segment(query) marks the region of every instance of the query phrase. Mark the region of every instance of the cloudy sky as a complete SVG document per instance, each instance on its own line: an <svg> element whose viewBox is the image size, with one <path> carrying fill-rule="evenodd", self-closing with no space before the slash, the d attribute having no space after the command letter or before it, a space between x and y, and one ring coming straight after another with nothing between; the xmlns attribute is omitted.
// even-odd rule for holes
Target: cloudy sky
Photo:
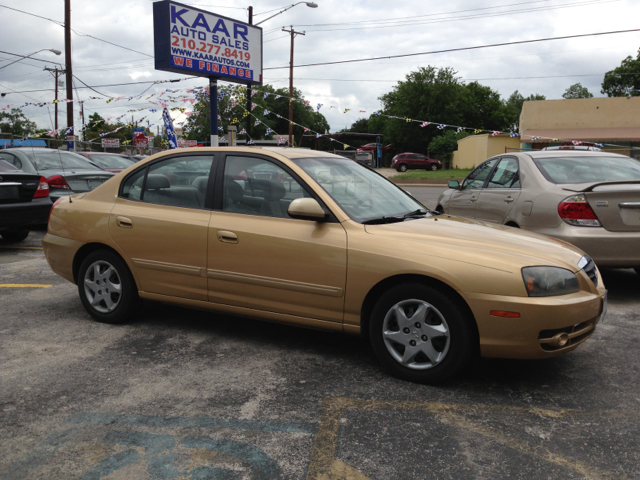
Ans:
<svg viewBox="0 0 640 480"><path fill-rule="evenodd" d="M446 2L431 0L315 0L319 8L309 8L303 3L262 24L264 32L264 68L288 66L290 38L281 28L291 26L307 35L296 37L294 65L395 55L560 36L612 31L638 28L640 2L635 0L450 0ZM640 32L611 35L338 65L296 68L293 82L313 105L320 103L333 131L349 126L356 120L380 108L378 97L388 91L409 72L421 66L452 67L466 81L476 80L496 90L506 99L515 89L526 95L538 93L555 100L572 84L579 82L599 97L603 73L614 68L628 55L635 56L640 46ZM72 0L72 48L74 76L91 86L172 79L185 76L154 70L153 57L152 0ZM64 50L64 0L0 0L2 24L0 50L25 55L44 49ZM53 100L54 77L42 69L48 64L28 59L2 68L17 58L0 52L0 93L7 93L0 101L0 107ZM158 93L165 89L190 88L209 84L203 77L177 83L153 85L149 83L95 88L103 94L116 96ZM247 20L246 6L235 0L195 0L184 3L243 21ZM153 107L143 101L108 103L103 100L86 100L85 105L86 116L96 111L104 117L117 116L132 108ZM279 0L254 0L255 24L288 5ZM25 107L25 114L43 128L52 128L53 108ZM278 87L288 87L288 69L264 70L264 81ZM33 57L63 64L65 58L44 50ZM81 101L97 94L86 89L78 89ZM66 112L62 105L59 117L60 126L66 126ZM159 123L159 114L150 114L152 123ZM15 8L47 19L5 8ZM91 37L132 49L127 50ZM149 114L141 111L136 118Z"/></svg>

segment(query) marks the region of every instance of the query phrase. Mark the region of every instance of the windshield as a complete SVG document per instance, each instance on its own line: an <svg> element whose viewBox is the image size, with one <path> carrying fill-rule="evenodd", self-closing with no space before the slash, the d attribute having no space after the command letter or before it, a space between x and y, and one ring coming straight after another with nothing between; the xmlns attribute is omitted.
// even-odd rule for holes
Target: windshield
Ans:
<svg viewBox="0 0 640 480"><path fill-rule="evenodd" d="M34 151L32 154L32 160L38 170L74 169L95 170L103 171L100 168L95 166L79 155L62 151Z"/></svg>
<svg viewBox="0 0 640 480"><path fill-rule="evenodd" d="M636 160L626 157L600 156L576 157L548 158L537 158L533 160L546 179L555 184L569 184L626 181L640 181L640 162Z"/></svg>
<svg viewBox="0 0 640 480"><path fill-rule="evenodd" d="M297 164L321 186L351 219L360 222L383 217L396 217L420 210L425 210L423 206L398 187L383 177L352 160L328 157L304 158L291 159Z"/></svg>
<svg viewBox="0 0 640 480"><path fill-rule="evenodd" d="M120 168L124 169L129 167L135 162L125 157L117 155L102 155L92 154L94 155L89 155L89 159L96 163L96 164L102 168Z"/></svg>

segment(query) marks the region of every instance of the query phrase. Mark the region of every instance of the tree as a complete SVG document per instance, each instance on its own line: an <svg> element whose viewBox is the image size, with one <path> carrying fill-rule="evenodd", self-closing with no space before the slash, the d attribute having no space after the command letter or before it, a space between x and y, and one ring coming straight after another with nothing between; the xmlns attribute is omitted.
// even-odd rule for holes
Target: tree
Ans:
<svg viewBox="0 0 640 480"><path fill-rule="evenodd" d="M0 112L0 131L3 133L9 133L19 137L29 136L37 132L37 127L36 123L28 120L20 108L13 108L8 112Z"/></svg>
<svg viewBox="0 0 640 480"><path fill-rule="evenodd" d="M605 94L609 97L620 97L624 96L629 97L636 96L640 96L640 48L636 60L629 56L622 61L620 66L606 73L603 80L601 93Z"/></svg>
<svg viewBox="0 0 640 480"><path fill-rule="evenodd" d="M453 69L427 66L410 73L394 87L392 91L380 97L384 114L399 117L401 119L389 119L381 116L373 115L369 120L369 132L384 133L386 143L396 144L396 151L426 152L431 141L444 132L432 126L422 128L418 122L403 122L402 118L425 120L429 122L491 130L501 130L508 127L508 118L507 111L497 92L475 82L467 85L459 79Z"/></svg>
<svg viewBox="0 0 640 480"><path fill-rule="evenodd" d="M507 112L508 124L511 129L515 131L519 129L519 120L523 105L525 101L530 101L545 100L546 96L539 94L532 94L525 98L517 89L510 96L505 103L505 105Z"/></svg>
<svg viewBox="0 0 640 480"><path fill-rule="evenodd" d="M92 142L90 146L100 149L101 147L101 139L104 137L108 138L119 139L121 145L125 145L132 140L133 128L125 125L121 122L118 122L114 124L108 122L96 112L95 112L88 117L88 123L85 129L84 136L85 141ZM117 129L120 128L117 132L113 132L113 130ZM102 136L100 134L108 134Z"/></svg>
<svg viewBox="0 0 640 480"><path fill-rule="evenodd" d="M568 88L562 96L562 97L566 99L587 98L593 98L593 94L589 92L587 88L582 86L580 83L576 83Z"/></svg>
<svg viewBox="0 0 640 480"><path fill-rule="evenodd" d="M429 155L441 155L443 158L445 163L445 167L449 169L453 151L457 149L457 141L470 135L468 132L464 132L456 133L452 130L447 130L441 135L433 139L429 144Z"/></svg>

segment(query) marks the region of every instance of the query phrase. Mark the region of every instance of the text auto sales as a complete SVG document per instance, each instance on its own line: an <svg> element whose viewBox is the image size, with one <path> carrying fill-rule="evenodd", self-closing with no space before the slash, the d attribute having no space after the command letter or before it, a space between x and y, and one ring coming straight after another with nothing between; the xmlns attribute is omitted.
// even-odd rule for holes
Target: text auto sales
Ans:
<svg viewBox="0 0 640 480"><path fill-rule="evenodd" d="M249 79L253 79L253 72L250 68L250 61L251 57L249 52L248 27L244 25L233 23L233 38L223 19L219 18L212 28L203 14L199 13L190 25L182 16L190 11L186 9L178 10L172 4L171 9L171 40L172 62L174 66L185 67L205 72L219 73L236 77Z"/></svg>

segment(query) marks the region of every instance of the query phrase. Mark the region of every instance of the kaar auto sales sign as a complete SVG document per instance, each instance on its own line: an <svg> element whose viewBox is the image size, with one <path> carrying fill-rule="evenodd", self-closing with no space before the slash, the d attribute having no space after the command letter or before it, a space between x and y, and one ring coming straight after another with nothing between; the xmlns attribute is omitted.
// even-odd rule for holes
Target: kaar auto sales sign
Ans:
<svg viewBox="0 0 640 480"><path fill-rule="evenodd" d="M262 29L245 23L175 2L165 0L153 3L154 26L155 69L198 76L218 78L225 81L244 84L262 84Z"/></svg>

